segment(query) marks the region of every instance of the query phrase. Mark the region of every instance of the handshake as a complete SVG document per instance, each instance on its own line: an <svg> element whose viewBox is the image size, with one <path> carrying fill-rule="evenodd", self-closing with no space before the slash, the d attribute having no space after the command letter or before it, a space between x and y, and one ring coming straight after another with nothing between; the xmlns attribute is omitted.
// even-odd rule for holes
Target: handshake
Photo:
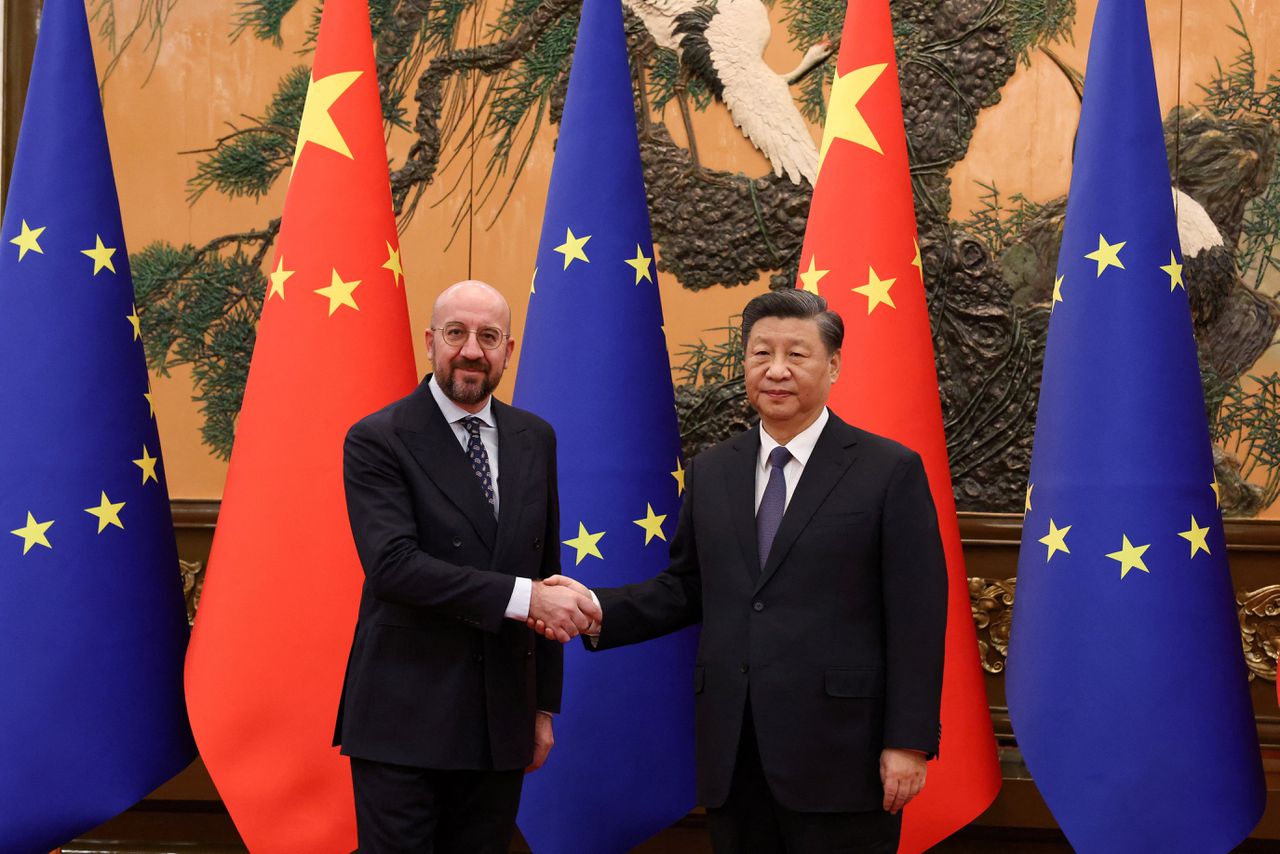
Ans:
<svg viewBox="0 0 1280 854"><path fill-rule="evenodd" d="M577 581L562 575L555 575L543 580L533 580L527 624L530 628L550 639L565 643L581 634L597 634L602 621L602 612L595 602L589 589Z"/></svg>

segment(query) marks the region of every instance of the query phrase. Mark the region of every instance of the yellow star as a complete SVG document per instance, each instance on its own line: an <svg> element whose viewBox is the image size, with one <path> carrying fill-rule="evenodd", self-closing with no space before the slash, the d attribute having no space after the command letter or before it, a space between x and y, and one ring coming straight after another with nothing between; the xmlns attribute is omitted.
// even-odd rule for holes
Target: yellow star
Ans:
<svg viewBox="0 0 1280 854"><path fill-rule="evenodd" d="M85 512L98 518L98 534L102 533L108 525L113 525L123 530L123 525L119 518L119 512L125 506L125 502L111 503L105 493L101 492L100 506L86 508Z"/></svg>
<svg viewBox="0 0 1280 854"><path fill-rule="evenodd" d="M38 242L40 235L45 231L46 227L31 229L23 219L21 225L21 233L9 241L19 247L19 261L23 260L28 251L34 251L40 254L44 254Z"/></svg>
<svg viewBox="0 0 1280 854"><path fill-rule="evenodd" d="M637 256L633 259L626 259L624 262L634 268L635 272L635 285L639 284L641 280L653 281L650 271L650 265L653 259L645 256L639 244L636 245Z"/></svg>
<svg viewBox="0 0 1280 854"><path fill-rule="evenodd" d="M1191 526L1190 530L1183 532L1179 532L1179 536L1187 540L1191 546L1191 550L1190 557L1194 558L1198 551L1202 550L1207 554L1211 554L1210 550L1207 543L1207 535L1210 530L1208 527L1199 527L1193 514L1191 517Z"/></svg>
<svg viewBox="0 0 1280 854"><path fill-rule="evenodd" d="M864 146L879 154L883 152L874 134L859 110L858 106L861 99L887 68L887 64L878 64L856 69L842 76L837 72L833 79L820 153L819 166L820 171L833 139L843 139Z"/></svg>
<svg viewBox="0 0 1280 854"><path fill-rule="evenodd" d="M563 542L564 544L576 549L576 556L575 565L580 564L584 557L590 555L600 559L604 559L597 546L598 541L605 535L604 531L594 534L589 533L581 521L580 523L578 537Z"/></svg>
<svg viewBox="0 0 1280 854"><path fill-rule="evenodd" d="M97 275L104 267L114 273L116 272L111 259L116 249L103 246L100 235L95 235L96 245L91 249L81 250L81 253L93 259L94 265L93 275Z"/></svg>
<svg viewBox="0 0 1280 854"><path fill-rule="evenodd" d="M531 278L530 289L530 294L536 294L536 277L538 272L538 268L536 265Z"/></svg>
<svg viewBox="0 0 1280 854"><path fill-rule="evenodd" d="M148 391L143 395L149 405L150 417L155 418L153 394L150 387L150 383L148 380Z"/></svg>
<svg viewBox="0 0 1280 854"><path fill-rule="evenodd" d="M341 133L329 112L334 104L361 75L361 71L350 71L329 75L318 80L313 77L310 82L299 127L293 162L295 171L301 153L306 143L311 142L336 152L350 159L354 159Z"/></svg>
<svg viewBox="0 0 1280 854"><path fill-rule="evenodd" d="M400 287L399 286L403 277L403 270L400 255L400 248L397 246L393 248L392 244L386 240L386 248L388 252L388 259L380 266L392 272L396 287Z"/></svg>
<svg viewBox="0 0 1280 854"><path fill-rule="evenodd" d="M1024 512L1032 512L1032 492L1035 484L1029 484L1026 491Z"/></svg>
<svg viewBox="0 0 1280 854"><path fill-rule="evenodd" d="M1064 274L1063 276L1057 276L1054 283L1052 296L1051 311L1055 308L1057 303L1064 301L1061 291L1061 287L1065 278Z"/></svg>
<svg viewBox="0 0 1280 854"><path fill-rule="evenodd" d="M647 503L647 515L644 519L633 520L633 523L641 527L645 532L645 545L648 545L652 538L656 536L666 542L666 538L661 526L667 516L655 514L651 505Z"/></svg>
<svg viewBox="0 0 1280 854"><path fill-rule="evenodd" d="M1125 241L1109 244L1103 236L1099 233L1099 248L1093 252L1085 254L1085 258L1097 261L1097 276L1100 277L1103 271L1108 267L1113 266L1124 269L1123 265L1118 256L1121 249L1126 245Z"/></svg>
<svg viewBox="0 0 1280 854"><path fill-rule="evenodd" d="M1215 470L1213 480L1210 485L1215 495L1215 506L1220 508L1220 485L1216 477L1216 468Z"/></svg>
<svg viewBox="0 0 1280 854"><path fill-rule="evenodd" d="M1123 535L1123 545L1120 551L1107 554L1107 557L1118 561L1121 565L1121 578L1125 578L1130 570L1135 568L1148 573L1150 572L1142 560L1142 556L1150 545L1135 546L1128 540L1127 535Z"/></svg>
<svg viewBox="0 0 1280 854"><path fill-rule="evenodd" d="M142 472L142 483L144 484L149 480L158 482L156 471L156 465L159 459L150 455L148 450L144 443L142 458L131 461L140 468Z"/></svg>
<svg viewBox="0 0 1280 854"><path fill-rule="evenodd" d="M361 280L355 280L348 282L342 281L336 269L332 269L331 284L327 287L316 289L315 293L329 298L328 316L332 316L338 308L344 305L356 310L360 310L353 297L353 292L356 287L361 284Z"/></svg>
<svg viewBox="0 0 1280 854"><path fill-rule="evenodd" d="M914 253L914 258L911 264L917 268L922 282L923 284L923 270L921 253L917 238L913 237Z"/></svg>
<svg viewBox="0 0 1280 854"><path fill-rule="evenodd" d="M1068 525L1061 528L1057 527L1051 518L1049 532L1046 536L1039 539L1039 542L1047 546L1048 550L1046 561L1048 562L1056 552L1060 551L1066 553L1070 553L1065 541L1065 537L1072 526Z"/></svg>
<svg viewBox="0 0 1280 854"><path fill-rule="evenodd" d="M131 314L126 319L130 322L133 327L133 340L140 340L140 319L136 311L136 304L134 304L131 309Z"/></svg>
<svg viewBox="0 0 1280 854"><path fill-rule="evenodd" d="M684 480L685 471L682 465L682 461L677 457L677 466L676 470L670 473L677 482L678 496L682 495L685 487L685 478Z"/></svg>
<svg viewBox="0 0 1280 854"><path fill-rule="evenodd" d="M803 287L802 289L815 295L819 294L818 284L822 278L830 272L830 270L822 269L817 269L816 260L816 254L810 256L810 258L807 270L799 274Z"/></svg>
<svg viewBox="0 0 1280 854"><path fill-rule="evenodd" d="M1180 285L1185 291L1185 284L1183 278L1183 265L1178 262L1173 252L1170 250L1170 263L1159 268L1170 276L1170 289L1171 293Z"/></svg>
<svg viewBox="0 0 1280 854"><path fill-rule="evenodd" d="M47 522L37 522L32 514L28 510L26 524L23 528L13 529L10 533L24 539L23 555L27 554L33 545L39 544L47 548L52 548L46 536L47 529L54 523L53 519Z"/></svg>
<svg viewBox="0 0 1280 854"><path fill-rule="evenodd" d="M564 269L566 270L572 261L579 260L590 263L583 249L587 241L591 240L591 234L579 238L574 235L571 229L566 228L566 241L554 250L561 253L564 257Z"/></svg>
<svg viewBox="0 0 1280 854"><path fill-rule="evenodd" d="M887 304L891 309L896 307L889 292L897 278L880 279L869 265L869 284L853 288L853 291L867 296L869 301L867 312L869 316L879 304Z"/></svg>
<svg viewBox="0 0 1280 854"><path fill-rule="evenodd" d="M277 268L269 274L270 284L267 300L275 296L279 296L283 301L285 298L285 283L296 271L284 269L283 255L281 255L278 259Z"/></svg>

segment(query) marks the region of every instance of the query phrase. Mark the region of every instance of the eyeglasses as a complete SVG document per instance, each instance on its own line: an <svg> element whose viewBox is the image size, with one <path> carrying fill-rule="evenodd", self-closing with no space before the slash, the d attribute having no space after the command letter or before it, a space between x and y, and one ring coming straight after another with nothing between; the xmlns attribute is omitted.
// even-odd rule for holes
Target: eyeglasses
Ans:
<svg viewBox="0 0 1280 854"><path fill-rule="evenodd" d="M441 333L441 337L448 346L458 348L464 346L470 336L474 334L480 347L487 350L494 350L501 346L508 335L496 327L485 327L478 329L472 329L460 323L448 323L441 327L432 327L433 331Z"/></svg>

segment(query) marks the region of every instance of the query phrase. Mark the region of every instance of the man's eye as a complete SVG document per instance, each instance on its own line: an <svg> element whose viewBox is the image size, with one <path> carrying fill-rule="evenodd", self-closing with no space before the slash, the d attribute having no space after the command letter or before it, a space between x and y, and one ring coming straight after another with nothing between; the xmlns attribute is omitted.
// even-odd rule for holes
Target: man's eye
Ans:
<svg viewBox="0 0 1280 854"><path fill-rule="evenodd" d="M500 332L494 329L483 329L477 334L481 345L487 348L494 348L501 342L502 336Z"/></svg>

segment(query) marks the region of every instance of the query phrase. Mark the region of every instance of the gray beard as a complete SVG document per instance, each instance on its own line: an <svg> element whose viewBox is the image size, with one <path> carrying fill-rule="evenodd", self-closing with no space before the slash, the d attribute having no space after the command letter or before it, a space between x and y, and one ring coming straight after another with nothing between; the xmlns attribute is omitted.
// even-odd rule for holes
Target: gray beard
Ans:
<svg viewBox="0 0 1280 854"><path fill-rule="evenodd" d="M449 398L455 402L464 405L473 405L482 401L491 394L496 387L496 383L490 381L489 375L485 374L479 383L474 385L465 383L457 379L456 375L451 373L443 388Z"/></svg>

